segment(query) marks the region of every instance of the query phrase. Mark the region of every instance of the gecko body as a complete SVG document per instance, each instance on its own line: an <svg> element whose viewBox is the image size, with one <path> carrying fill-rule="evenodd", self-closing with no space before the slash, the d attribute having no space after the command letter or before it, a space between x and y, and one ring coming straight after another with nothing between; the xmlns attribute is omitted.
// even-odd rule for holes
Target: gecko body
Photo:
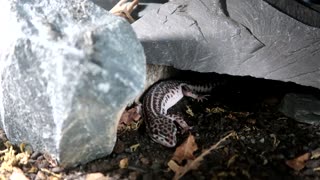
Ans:
<svg viewBox="0 0 320 180"><path fill-rule="evenodd" d="M201 101L205 99L207 95L199 95L196 93L206 93L211 91L216 85L214 84L199 85L193 84L187 82L174 80L166 80L155 84L148 90L144 96L142 106L142 111L146 127L147 132L151 139L156 142L168 147L174 147L177 141L176 137L177 129L176 123L180 126L183 132L187 132L190 128L181 115L168 113L168 109L175 105L175 104L185 96L187 96Z"/></svg>

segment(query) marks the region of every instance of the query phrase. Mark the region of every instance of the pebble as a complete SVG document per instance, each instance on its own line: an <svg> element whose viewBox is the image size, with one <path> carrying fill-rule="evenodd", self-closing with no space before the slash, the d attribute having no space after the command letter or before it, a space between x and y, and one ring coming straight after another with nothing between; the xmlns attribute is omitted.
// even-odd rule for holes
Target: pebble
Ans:
<svg viewBox="0 0 320 180"><path fill-rule="evenodd" d="M264 137L263 139L262 137L259 141L260 143L264 143L265 141Z"/></svg>
<svg viewBox="0 0 320 180"><path fill-rule="evenodd" d="M37 161L38 159L39 161L44 159L44 157L45 156L41 155L37 157Z"/></svg>
<svg viewBox="0 0 320 180"><path fill-rule="evenodd" d="M129 180L136 180L136 179L139 179L139 176L141 176L139 172L131 172L129 173L129 177L128 178ZM141 177L140 178L141 178Z"/></svg>
<svg viewBox="0 0 320 180"><path fill-rule="evenodd" d="M320 166L320 159L317 159L313 160L309 160L305 163L306 167L311 168L316 168Z"/></svg>
<svg viewBox="0 0 320 180"><path fill-rule="evenodd" d="M37 166L39 169L43 168L47 168L49 165L50 164L46 161L42 161L38 163Z"/></svg>
<svg viewBox="0 0 320 180"><path fill-rule="evenodd" d="M41 171L38 171L37 176L36 174L35 180L46 180L47 178L45 174Z"/></svg>
<svg viewBox="0 0 320 180"><path fill-rule="evenodd" d="M150 160L147 158L144 157L140 158L141 163L144 165L149 165L150 164Z"/></svg>
<svg viewBox="0 0 320 180"><path fill-rule="evenodd" d="M88 180L93 180L102 179L100 180L108 179L101 173L90 173L92 174L87 174L85 179Z"/></svg>
<svg viewBox="0 0 320 180"><path fill-rule="evenodd" d="M14 167L13 169L13 173L11 174L10 179L15 180L15 179L20 180L28 180L28 178L26 177L21 169Z"/></svg>
<svg viewBox="0 0 320 180"><path fill-rule="evenodd" d="M315 173L317 172L313 171L313 169L307 169L303 171L302 174L308 176L315 175Z"/></svg>
<svg viewBox="0 0 320 180"><path fill-rule="evenodd" d="M42 154L38 151L35 151L35 153L34 151L30 157L32 159L36 159Z"/></svg>
<svg viewBox="0 0 320 180"><path fill-rule="evenodd" d="M52 172L57 173L64 171L63 170L63 168L59 167L55 167L51 169Z"/></svg>

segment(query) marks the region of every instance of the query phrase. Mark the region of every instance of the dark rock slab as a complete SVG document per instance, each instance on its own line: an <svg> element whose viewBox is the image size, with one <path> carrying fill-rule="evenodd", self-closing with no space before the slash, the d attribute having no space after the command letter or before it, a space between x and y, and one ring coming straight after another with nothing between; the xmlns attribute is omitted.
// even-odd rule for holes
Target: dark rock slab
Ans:
<svg viewBox="0 0 320 180"><path fill-rule="evenodd" d="M320 99L317 98L311 95L301 94L297 94L289 93L291 94L286 94L281 103L279 107L279 110L287 116L292 118L300 122L319 125L320 123Z"/></svg>
<svg viewBox="0 0 320 180"><path fill-rule="evenodd" d="M146 72L145 67L145 57L142 47L130 25L123 19L110 14L89 1L74 0L68 1L31 0L27 1L5 0L2 4L0 23L4 28L0 36L0 109L1 125L11 142L16 143L26 142L31 144L35 151L47 152L58 159L63 166L71 166L89 161L109 154L115 145L118 118L126 104L143 90Z"/></svg>
<svg viewBox="0 0 320 180"><path fill-rule="evenodd" d="M281 12L267 3L261 0L213 0L205 0L201 1L195 0L176 0L165 4L156 10L147 14L137 21L132 24L145 49L148 63L153 64L173 66L178 69L205 72L211 72L224 73L234 75L248 75L262 78L295 82L299 84L320 88L320 32L319 28L311 27L304 24Z"/></svg>
<svg viewBox="0 0 320 180"><path fill-rule="evenodd" d="M316 27L320 28L320 8L319 11L320 5L315 4L311 2L313 1L306 2L304 2L309 0L264 0L274 7L280 11L297 20L307 25Z"/></svg>

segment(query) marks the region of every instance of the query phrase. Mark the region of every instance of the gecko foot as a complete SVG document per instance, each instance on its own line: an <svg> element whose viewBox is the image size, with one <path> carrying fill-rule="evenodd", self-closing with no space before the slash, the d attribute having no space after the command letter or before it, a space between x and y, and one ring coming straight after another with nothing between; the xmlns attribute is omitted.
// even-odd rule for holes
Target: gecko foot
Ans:
<svg viewBox="0 0 320 180"><path fill-rule="evenodd" d="M205 100L208 100L207 96L208 97L211 95L200 95L195 99L199 102L201 102Z"/></svg>
<svg viewBox="0 0 320 180"><path fill-rule="evenodd" d="M120 16L126 18L130 23L134 22L134 20L131 14L135 7L138 5L139 1L140 0L134 0L131 2L127 4L127 0L121 0L109 11L112 13L118 16Z"/></svg>

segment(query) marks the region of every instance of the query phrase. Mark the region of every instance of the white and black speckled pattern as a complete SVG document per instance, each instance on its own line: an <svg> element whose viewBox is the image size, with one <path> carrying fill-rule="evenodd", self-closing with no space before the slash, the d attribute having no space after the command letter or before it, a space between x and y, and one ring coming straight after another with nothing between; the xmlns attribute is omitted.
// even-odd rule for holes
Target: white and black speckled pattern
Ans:
<svg viewBox="0 0 320 180"><path fill-rule="evenodd" d="M143 116L146 124L147 132L151 138L154 141L168 147L174 147L176 144L176 136L177 128L174 122L175 122L185 131L189 130L189 126L186 123L181 116L167 113L168 109L173 106L181 99L185 96L189 96L198 100L203 100L206 96L200 96L196 94L196 92L203 93L210 92L216 85L212 84L202 85L192 85L191 83L187 83L183 81L168 80L166 81L162 81L152 86L145 95L143 99L143 107L142 105Z"/></svg>

